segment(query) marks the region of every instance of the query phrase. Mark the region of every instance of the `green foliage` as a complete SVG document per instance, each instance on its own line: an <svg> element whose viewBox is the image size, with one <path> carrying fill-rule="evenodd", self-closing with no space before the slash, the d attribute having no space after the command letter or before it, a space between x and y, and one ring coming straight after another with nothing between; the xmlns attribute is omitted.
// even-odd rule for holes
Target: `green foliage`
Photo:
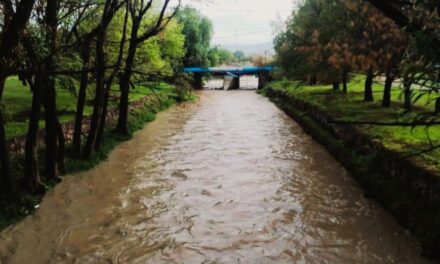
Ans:
<svg viewBox="0 0 440 264"><path fill-rule="evenodd" d="M156 95L149 94L155 98L150 101L144 107L131 112L129 116L129 121L130 133L124 136L114 132L112 129L107 129L100 150L96 151L90 159L86 160L80 160L75 157L74 151L70 145L66 148L66 167L68 175L91 169L107 158L111 151L119 144L124 141L129 140L136 131L143 128L146 122L154 121L157 112L164 110L174 104L174 95L170 86L161 85L167 89L156 89ZM24 217L32 213L42 198L42 195L31 195L26 192L20 184L17 192L12 196L0 194L0 230L20 220ZM11 163L15 177L21 182L22 180L24 168L24 160L23 156L14 156ZM47 190L55 186L57 182L43 182ZM38 156L42 158L43 154Z"/></svg>
<svg viewBox="0 0 440 264"><path fill-rule="evenodd" d="M239 50L238 50L234 52L233 55L236 60L240 62L241 61L245 58L245 53L243 51Z"/></svg>
<svg viewBox="0 0 440 264"><path fill-rule="evenodd" d="M355 75L349 84L349 93L345 94L338 92L332 91L330 85L318 85L312 86L301 84L295 81L282 80L274 82L269 85L272 89L285 92L289 95L307 102L325 112L334 119L346 121L359 121L404 122L412 122L419 113L423 112L432 111L433 107L432 102L421 99L415 104L415 111L412 113L405 113L402 108L403 104L400 99L401 89L397 86L393 87L392 92L392 107L385 109L377 102L363 102L363 85L365 77L361 75ZM440 145L440 126L432 126L428 128L421 126L415 127L360 125L359 129L368 136L391 150L399 152L404 156L407 155L421 162L430 168L440 172L440 164L437 159L440 154L439 148L427 152L431 147ZM383 88L382 84L376 83L373 86L374 93L381 93ZM426 153L418 154L418 153L426 151Z"/></svg>
<svg viewBox="0 0 440 264"><path fill-rule="evenodd" d="M439 151L427 152L422 155L408 156L419 148L426 150L426 136L424 142L410 142L415 139L424 139L420 131L411 131L411 128L393 127L380 127L387 133L374 134L370 131L378 131L372 126L356 126L357 131L353 134L349 132L339 133L340 139L333 132L340 129L331 129L325 124L328 120L327 115L332 119L337 118L359 120L365 120L369 118L382 118L381 106L374 103L364 103L355 91L344 95L339 92L329 91L329 86L311 86L303 85L300 89L297 82L277 81L267 87L265 93L269 95L270 99L298 121L307 132L316 140L325 146L351 173L363 187L366 197L373 197L398 218L420 241L425 253L438 256L438 239L440 235L440 213L438 203L433 199L428 199L431 191L435 191L429 185L430 179L423 177L419 180L415 171L411 173L405 172L406 179L399 172L393 175L394 165L390 169L383 160L388 158L389 153L378 148L373 148L363 144L350 144L357 139L350 139L351 136L366 136L376 144L382 144L400 157L391 162L404 165L406 161L400 158L411 159L418 166L423 166L429 171L440 172L440 165L438 161ZM440 129L438 125L432 133L436 133L436 143L439 144ZM401 147L395 148L386 144L393 141L402 143ZM399 107L389 112L399 116ZM349 84L356 89L357 81ZM426 184L425 192L419 190ZM316 111L311 112L311 103ZM348 103L350 110L343 106ZM414 186L416 181L421 186ZM375 112L375 116L368 115ZM362 79L358 75L356 79Z"/></svg>
<svg viewBox="0 0 440 264"><path fill-rule="evenodd" d="M274 44L277 55L277 60L285 75L300 80L305 80L311 77L317 77L321 83L341 82L343 72L353 71L360 72L371 70L376 73L392 72L395 76L401 58L406 47L405 35L392 21L388 19L377 10L364 1L358 0L341 1L337 0L326 1L320 0L305 0L287 23L287 28L275 38Z"/></svg>
<svg viewBox="0 0 440 264"><path fill-rule="evenodd" d="M182 27L173 20L165 29L165 30L158 35L148 40L139 46L136 55L136 70L142 72L142 74L134 74L134 80L150 80L153 78L160 78L173 76L176 72L180 71L181 61L184 55L184 46L185 36L181 33Z"/></svg>
<svg viewBox="0 0 440 264"><path fill-rule="evenodd" d="M234 61L234 57L232 53L228 50L216 46L212 48L211 48L209 52L209 57L211 66L216 66L228 64L232 63Z"/></svg>
<svg viewBox="0 0 440 264"><path fill-rule="evenodd" d="M170 107L175 102L166 91L154 96L158 99L151 101L154 103L149 103L142 108L131 111L129 117L129 135L122 135L115 132L111 129L106 130L102 146L99 151L95 152L93 156L88 160L79 160L75 158L70 158L66 160L66 169L70 174L81 171L87 170L92 168L107 158L111 151L121 142L129 140L135 132L143 128L147 122L154 121L157 113ZM74 157L73 150L69 150L72 154L69 156Z"/></svg>
<svg viewBox="0 0 440 264"><path fill-rule="evenodd" d="M185 67L192 66L210 66L211 62L209 58L210 43L213 33L213 26L211 21L194 8L187 6L180 10L177 16L177 20L182 26L182 32L185 36L185 46L186 54L183 60L183 64Z"/></svg>
<svg viewBox="0 0 440 264"><path fill-rule="evenodd" d="M29 86L25 86L15 76L7 79L4 92L3 99L6 103L4 105L6 120L6 124L7 138L11 138L17 136L25 135L28 127L29 111L32 99L32 95ZM59 116L60 120L65 122L68 121L73 120L76 107L76 98L72 91L67 89L58 89L57 94L57 106L59 110ZM87 106L85 110L85 114L90 114L92 110L90 106ZM39 127L44 127L42 121Z"/></svg>
<svg viewBox="0 0 440 264"><path fill-rule="evenodd" d="M9 103L4 105L6 120L6 130L8 139L19 136L24 136L26 133L28 128L29 114L29 108L31 104L32 96L29 86L24 86L18 79L17 77L11 77L7 79L3 99ZM78 87L76 82L75 84L75 92L64 89L58 89L57 94L58 117L59 117L61 123L65 123L73 121L76 107L76 95ZM174 90L174 87L163 82L146 82L141 85L139 85L132 89L129 98L131 102L138 100L148 95L166 93L172 94ZM89 116L92 112L92 100L93 96L91 93L88 97L87 103L84 114ZM119 89L118 88L115 84L112 94L117 97ZM117 107L117 101L113 100L110 103L110 109ZM44 121L42 120L39 127L44 129Z"/></svg>

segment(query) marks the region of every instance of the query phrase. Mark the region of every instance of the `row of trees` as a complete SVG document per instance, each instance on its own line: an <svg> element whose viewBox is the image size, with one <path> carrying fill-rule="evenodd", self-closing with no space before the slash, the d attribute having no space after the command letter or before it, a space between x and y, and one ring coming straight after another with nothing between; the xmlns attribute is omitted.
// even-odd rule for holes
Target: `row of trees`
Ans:
<svg viewBox="0 0 440 264"><path fill-rule="evenodd" d="M393 19L389 17L380 9L363 0L351 0L347 1L335 0L328 1L320 0L306 0L302 6L292 14L291 18L287 23L287 29L276 37L275 44L278 61L285 74L293 78L307 80L312 84L319 82L333 84L334 89L338 89L341 83L343 92L347 92L347 84L350 72L364 73L366 77L364 96L365 101L374 101L372 88L373 78L378 75L386 76L382 105L388 107L391 103L391 89L394 79L399 78L403 80L403 87L406 109L411 111L411 87L414 82L426 88L427 92L438 92L437 86L439 78L438 60L433 63L435 48L429 49L431 54L426 54L427 46L432 44L421 31L405 30ZM436 15L438 24L438 9L423 9L434 13L424 12L425 17L432 18ZM410 5L402 5L395 10L408 10ZM438 28L431 25L425 28ZM371 1L378 2L382 5L384 1ZM430 69L423 72L423 68ZM432 3L436 1L423 1Z"/></svg>
<svg viewBox="0 0 440 264"><path fill-rule="evenodd" d="M217 46L212 47L211 42L213 35L213 25L210 19L202 14L195 8L187 6L178 13L177 19L183 26L182 32L186 36L185 43L186 56L184 57L183 64L186 67L197 67L202 66L207 67L233 63L236 58L230 51Z"/></svg>
<svg viewBox="0 0 440 264"><path fill-rule="evenodd" d="M44 161L44 180L56 180L64 171L65 147L66 143L59 118L56 100L56 91L62 87L66 87L77 94L77 103L73 144L77 158L89 159L101 146L112 87L117 86L119 95L119 114L116 131L123 135L128 134L128 113L130 88L137 83L156 77L174 77L179 71L180 59L185 55L183 48L185 37L181 32L183 27L173 19L180 5L170 7L170 0L104 0L100 1L86 0L82 1L68 0L23 0L19 1L4 0L0 1L0 101L3 94L7 78L12 75L18 75L20 80L30 88L32 97L25 151L25 168L24 183L29 192L38 192L42 190L42 180L40 159ZM17 180L11 172L10 159L6 139L4 115L0 106L0 193L13 193L17 187ZM83 124L84 109L87 103L87 94L93 94L93 111L88 132L84 137ZM37 136L41 117L45 120L45 149L43 160L38 158Z"/></svg>

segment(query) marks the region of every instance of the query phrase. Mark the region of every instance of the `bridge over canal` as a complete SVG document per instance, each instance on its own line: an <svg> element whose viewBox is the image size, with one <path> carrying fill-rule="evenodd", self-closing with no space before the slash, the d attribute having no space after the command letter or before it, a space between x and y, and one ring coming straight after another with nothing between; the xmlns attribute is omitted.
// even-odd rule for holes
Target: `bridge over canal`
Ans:
<svg viewBox="0 0 440 264"><path fill-rule="evenodd" d="M224 76L224 83L223 88L226 90L236 89L240 88L240 77L247 75L254 75L258 76L258 90L264 87L270 79L270 73L274 71L274 66L256 67L250 66L252 67L213 67L209 68L205 67L190 67L184 68L184 73L190 73L195 75L194 89L203 89L203 76L207 75L218 76Z"/></svg>

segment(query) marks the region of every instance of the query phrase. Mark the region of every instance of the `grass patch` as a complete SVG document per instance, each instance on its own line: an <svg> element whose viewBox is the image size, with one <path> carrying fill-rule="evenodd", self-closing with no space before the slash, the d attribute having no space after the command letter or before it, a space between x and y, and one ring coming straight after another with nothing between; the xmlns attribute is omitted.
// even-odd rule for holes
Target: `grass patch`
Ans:
<svg viewBox="0 0 440 264"><path fill-rule="evenodd" d="M19 136L25 135L28 129L29 115L32 99L32 95L29 86L24 86L17 76L12 76L6 80L4 93L2 98L5 118L6 139L10 139ZM58 118L62 124L74 120L75 116L78 90L74 91L70 91L65 89L57 89L57 99ZM132 102L139 100L147 95L174 94L174 86L167 83L159 82L146 85L140 85L135 87L130 90L129 101ZM84 111L84 115L91 115L93 110L92 101L93 103L93 96L94 84L91 84L87 94L86 103ZM110 109L117 107L118 103L119 87L115 84L112 88L109 104ZM39 128L44 128L44 121L40 120Z"/></svg>
<svg viewBox="0 0 440 264"><path fill-rule="evenodd" d="M376 103L364 103L355 91L346 95L332 91L332 86L300 86L297 82L278 81L269 85L262 93L266 95L277 105L296 120L313 138L324 146L352 175L363 188L366 197L374 198L394 215L398 221L412 232L418 239L425 255L440 258L438 242L440 235L440 207L438 201L438 177L429 175L419 166L430 164L438 173L438 152L434 151L415 157L421 162L414 166L401 156L422 149L427 144L426 131L422 126L415 129L398 127L357 126L348 130L338 127L329 126L326 118L343 118L353 120L364 120L370 118L377 118L372 120L388 121L394 118L412 118L407 116L402 116L402 111L397 101L392 108L385 110ZM433 127L430 136L437 143L439 139L437 127ZM368 138L379 142L385 148L370 145Z"/></svg>
<svg viewBox="0 0 440 264"><path fill-rule="evenodd" d="M375 83L373 87L376 102L363 102L363 91L365 78L360 75L354 77L348 85L348 93L345 94L340 91L333 91L331 85L322 85L308 86L295 81L283 80L273 82L269 85L272 89L285 92L289 95L304 101L316 107L327 114L333 119L347 121L368 121L395 122L411 122L421 113L432 112L434 108L431 98L425 96L420 100L415 103L414 111L406 114L402 107L401 88L396 86L392 88L392 98L393 102L391 108L385 108L381 106L383 87L380 83ZM404 156L414 156L412 158L423 164L428 168L440 173L440 149L433 150L417 155L416 154L430 149L432 144L436 146L440 144L440 126L432 126L428 128L423 126L414 128L408 127L361 125L356 126L365 134L371 138L379 142L389 149L400 153Z"/></svg>
<svg viewBox="0 0 440 264"><path fill-rule="evenodd" d="M129 134L124 136L116 133L111 129L106 130L100 150L95 152L89 160L84 160L76 159L73 151L72 146L68 145L66 149L66 170L69 175L79 172L91 169L107 158L111 151L122 142L129 140L136 131L142 129L146 123L154 120L157 113L168 108L175 103L176 94L172 91L172 86L167 85L167 88L155 91L155 96L150 93L137 98L140 99L148 95L154 97L152 100L148 100L144 106L129 112ZM13 195L0 197L0 230L22 219L33 212L37 204L41 202L43 195L31 195L27 193L22 186L24 170L24 160L23 156L14 156L11 160L11 164L12 170L19 183L19 187ZM55 186L58 182L44 182L47 190ZM147 88L139 88L139 90L147 91ZM41 151L40 158L44 157L42 149ZM13 124L21 122L12 122L9 125Z"/></svg>

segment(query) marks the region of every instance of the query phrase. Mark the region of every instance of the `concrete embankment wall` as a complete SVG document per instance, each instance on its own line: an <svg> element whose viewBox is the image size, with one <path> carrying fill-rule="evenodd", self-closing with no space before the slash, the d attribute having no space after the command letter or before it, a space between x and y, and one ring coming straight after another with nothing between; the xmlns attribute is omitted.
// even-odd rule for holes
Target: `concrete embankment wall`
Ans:
<svg viewBox="0 0 440 264"><path fill-rule="evenodd" d="M296 121L317 141L326 147L331 154L350 171L365 191L367 197L372 197L388 210L405 227L420 241L424 254L440 259L440 175L411 159L403 157L401 153L394 152L386 148L379 142L373 140L360 131L356 126L335 124L331 122L331 118L327 114L316 107L298 98L281 91L268 88L266 92L268 97Z"/></svg>

